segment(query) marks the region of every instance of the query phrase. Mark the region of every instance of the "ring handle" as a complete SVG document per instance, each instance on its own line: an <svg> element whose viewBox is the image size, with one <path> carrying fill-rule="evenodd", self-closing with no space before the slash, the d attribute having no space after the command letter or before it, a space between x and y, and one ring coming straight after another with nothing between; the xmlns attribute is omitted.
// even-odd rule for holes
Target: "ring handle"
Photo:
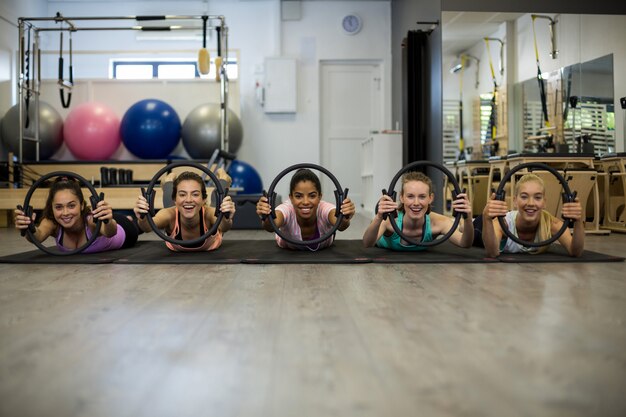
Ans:
<svg viewBox="0 0 626 417"><path fill-rule="evenodd" d="M508 171L501 181L497 189L495 198L501 201L505 201L505 193L504 189L506 184L515 173L523 169L533 168L548 171L555 176L563 188L563 202L573 202L576 197L576 193L572 193L568 183L562 175L555 169L546 164L537 162L528 162L516 166ZM498 221L503 232L508 238L521 245L527 247L539 247L548 245L558 240L568 227L573 223L572 219L568 219L568 221L564 221L562 226L558 232L551 237L543 241L537 242L533 242L525 241L516 236L509 230L504 218L504 216L498 216Z"/></svg>
<svg viewBox="0 0 626 417"><path fill-rule="evenodd" d="M268 197L270 205L270 215L267 217L276 234L281 237L284 241L288 242L296 246L303 247L320 243L325 241L334 235L344 218L344 215L341 213L340 208L348 193L348 189L343 190L337 178L329 171L323 167L312 163L300 163L288 167L278 174L271 184L267 192L263 194ZM336 221L332 228L326 233L318 238L311 240L296 240L284 234L275 223L276 216L275 209L276 194L275 189L280 180L288 173L303 168L313 169L321 172L328 176L334 184L336 188L334 193L336 201L336 207L335 211Z"/></svg>
<svg viewBox="0 0 626 417"><path fill-rule="evenodd" d="M30 201L36 189L47 180L54 177L70 177L75 179L91 191L90 201L94 210L98 202L103 198L103 194L99 195L93 185L80 175L67 171L55 171L44 175L34 182L26 194L24 202L22 206L18 206L18 209L26 208L24 211L29 218L32 218L33 207L30 205ZM58 256L64 256L73 255L82 252L92 244L100 234L100 230L103 220L97 219L95 227L95 231L85 244L75 249L66 251L54 251L45 246L35 238L34 234L36 230L34 225L31 223L28 228L23 231L28 237L31 242L41 250L51 255Z"/></svg>
<svg viewBox="0 0 626 417"><path fill-rule="evenodd" d="M169 164L158 171L154 176L145 190L142 187L142 194L148 202L149 206L147 219L153 231L162 239L173 244L184 246L194 246L204 241L209 237L215 234L225 214L218 209L226 194L225 190L216 175L207 167L197 163L185 161L177 161ZM180 166L186 166L195 168L207 174L214 183L216 190L216 205L215 212L217 219L211 228L204 234L198 238L187 240L181 240L170 237L158 228L154 222L155 211L154 204L155 195L154 188L156 184L164 173L168 172Z"/></svg>
<svg viewBox="0 0 626 417"><path fill-rule="evenodd" d="M429 161L422 160L413 162L400 169L393 178L388 188L391 191L388 194L395 202L396 193L394 190L397 182L405 172L413 171L417 168L422 167L432 167L438 169L448 177L450 183L453 187L453 199L462 192L454 175L443 165ZM429 242L418 241L405 235L395 220L397 216L397 210L389 213L391 220L390 222L395 232L405 241L414 245L428 247L435 246L444 242L449 239L456 230L460 222L460 218L464 213L454 211L454 221L452 226L446 234L439 238Z"/></svg>

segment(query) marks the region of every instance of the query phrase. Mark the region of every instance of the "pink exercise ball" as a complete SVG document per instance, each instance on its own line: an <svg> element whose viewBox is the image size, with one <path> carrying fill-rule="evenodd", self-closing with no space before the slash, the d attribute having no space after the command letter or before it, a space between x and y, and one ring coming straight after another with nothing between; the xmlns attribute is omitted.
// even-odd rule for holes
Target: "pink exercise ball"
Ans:
<svg viewBox="0 0 626 417"><path fill-rule="evenodd" d="M121 142L120 131L120 120L113 110L102 103L92 102L88 102L75 107L69 114L66 119L64 125L64 139L67 147L76 158L83 160L106 160L117 150Z"/></svg>

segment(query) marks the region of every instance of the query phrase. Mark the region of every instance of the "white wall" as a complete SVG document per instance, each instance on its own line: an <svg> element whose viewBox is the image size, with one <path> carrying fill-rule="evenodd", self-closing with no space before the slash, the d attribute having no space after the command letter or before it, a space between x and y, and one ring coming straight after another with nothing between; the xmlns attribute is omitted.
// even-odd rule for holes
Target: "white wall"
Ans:
<svg viewBox="0 0 626 417"><path fill-rule="evenodd" d="M319 96L319 63L323 60L382 60L385 74L385 109L391 108L390 1L306 1L301 3L301 20L281 21L280 0L227 0L166 2L162 1L110 2L105 0L81 3L66 1L49 1L46 16L53 16L58 10L65 16L110 16L164 14L187 15L213 14L224 15L229 29L229 49L236 51L240 60L239 85L242 123L244 128L244 140L239 152L239 158L252 164L260 173L267 187L277 173L290 164L303 161L317 163L320 157ZM166 56L190 54L195 59L201 41L137 41L134 31L84 31L73 34L73 46L76 53L74 61L74 79L107 78L109 55L123 53L130 57L152 51L159 52ZM298 110L296 114L269 115L264 113L255 96L255 83L263 78L264 57L283 56L296 58L298 63ZM48 32L42 39L42 49L49 51L42 59L44 78L57 79L58 33ZM350 12L356 12L362 17L364 24L361 32L354 36L343 35L341 28L341 17ZM94 23L80 22L81 25L114 25L105 21ZM391 109L385 117L386 127L391 127ZM215 38L208 40L208 48L215 49ZM179 114L182 120L187 115Z"/></svg>

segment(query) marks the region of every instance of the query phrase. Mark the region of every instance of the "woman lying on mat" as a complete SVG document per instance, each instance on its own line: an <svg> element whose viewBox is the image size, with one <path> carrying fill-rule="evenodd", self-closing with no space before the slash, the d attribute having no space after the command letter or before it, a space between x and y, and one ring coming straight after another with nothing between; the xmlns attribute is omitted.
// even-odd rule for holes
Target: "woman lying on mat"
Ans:
<svg viewBox="0 0 626 417"><path fill-rule="evenodd" d="M50 188L40 222L33 236L41 243L50 236L55 236L56 246L62 251L73 250L82 246L89 240L95 231L96 223L99 219L109 221L101 223L100 234L82 253L93 253L116 249L131 247L137 242L138 230L132 221L122 214L114 213L110 205L104 200L99 202L96 209L91 211L84 198L80 182L72 178L62 177L57 177ZM36 219L35 213L30 220L23 211L18 209L15 213L15 227L24 230Z"/></svg>
<svg viewBox="0 0 626 417"><path fill-rule="evenodd" d="M506 237L501 229L497 216L504 216L509 229L514 235L527 242L540 242L548 239L563 227L563 221L553 216L544 209L546 203L545 188L543 180L535 174L530 173L524 175L516 182L513 199L513 204L516 210L508 211L506 202L495 199L494 193L488 201L484 209L482 219L482 239L489 257L495 257L502 253L517 253L521 252L538 253L546 251L549 245L539 247L527 248ZM580 257L583 253L585 232L582 217L582 207L577 197L574 202L564 203L562 207L562 214L564 218L575 220L572 235L567 231L560 236L559 243L565 247L570 256Z"/></svg>
<svg viewBox="0 0 626 417"><path fill-rule="evenodd" d="M214 224L217 219L214 208L207 204L207 188L201 176L194 172L186 171L177 175L173 181L173 187L171 196L175 206L159 210L153 218L155 225L160 229L164 229L169 236L178 240L189 240L197 238L206 233ZM235 205L230 196L226 196L221 203L220 210L224 213L230 213L229 218L223 217L216 233L208 238L199 245L189 246L184 246L166 242L167 247L173 251L210 251L218 248L222 242L222 235L231 228L235 209ZM152 230L145 215L148 213L149 205L145 197L139 195L134 210L139 227L144 233Z"/></svg>
<svg viewBox="0 0 626 417"><path fill-rule="evenodd" d="M375 246L400 251L414 251L425 250L428 246L418 246L405 241L396 233L391 224L392 218L389 216L383 220L383 215L397 210L396 224L406 236L420 242L430 242L434 240L440 235L445 235L454 224L454 219L431 211L431 207L434 197L431 178L420 172L408 172L402 176L402 188L400 194L400 204L396 203L390 196L384 195L379 199L377 213L363 235L363 243L365 247ZM471 204L465 193L460 193L451 205L456 212L466 213L467 217L449 238L452 243L460 247L467 248L472 245L473 235Z"/></svg>
<svg viewBox="0 0 626 417"><path fill-rule="evenodd" d="M276 217L274 221L281 232L295 240L300 240L304 241L317 239L333 228L337 220L336 212L336 205L322 200L321 184L319 178L310 169L300 169L291 177L289 199L275 208ZM337 230L344 231L349 227L351 219L355 212L355 204L346 196L341 205L340 210L344 217ZM285 241L276 234L275 236L278 247L292 249L308 249L313 251L331 246L333 242L333 236L315 245L301 246L296 246ZM267 197L262 196L256 204L256 213L260 216L269 216L272 211ZM262 220L263 229L272 233L274 230L268 218Z"/></svg>

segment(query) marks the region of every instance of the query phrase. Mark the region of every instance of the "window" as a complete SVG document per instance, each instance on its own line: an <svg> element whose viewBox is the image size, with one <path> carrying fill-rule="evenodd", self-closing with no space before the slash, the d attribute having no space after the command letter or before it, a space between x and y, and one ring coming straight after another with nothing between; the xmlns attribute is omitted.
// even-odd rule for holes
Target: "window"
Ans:
<svg viewBox="0 0 626 417"><path fill-rule="evenodd" d="M208 75L199 74L197 61L185 59L173 59L148 60L136 59L111 59L110 78L115 79L187 79L202 78L215 79L215 68L214 59L211 59L210 71ZM238 78L238 66L236 58L229 57L226 68L229 80L233 80Z"/></svg>

